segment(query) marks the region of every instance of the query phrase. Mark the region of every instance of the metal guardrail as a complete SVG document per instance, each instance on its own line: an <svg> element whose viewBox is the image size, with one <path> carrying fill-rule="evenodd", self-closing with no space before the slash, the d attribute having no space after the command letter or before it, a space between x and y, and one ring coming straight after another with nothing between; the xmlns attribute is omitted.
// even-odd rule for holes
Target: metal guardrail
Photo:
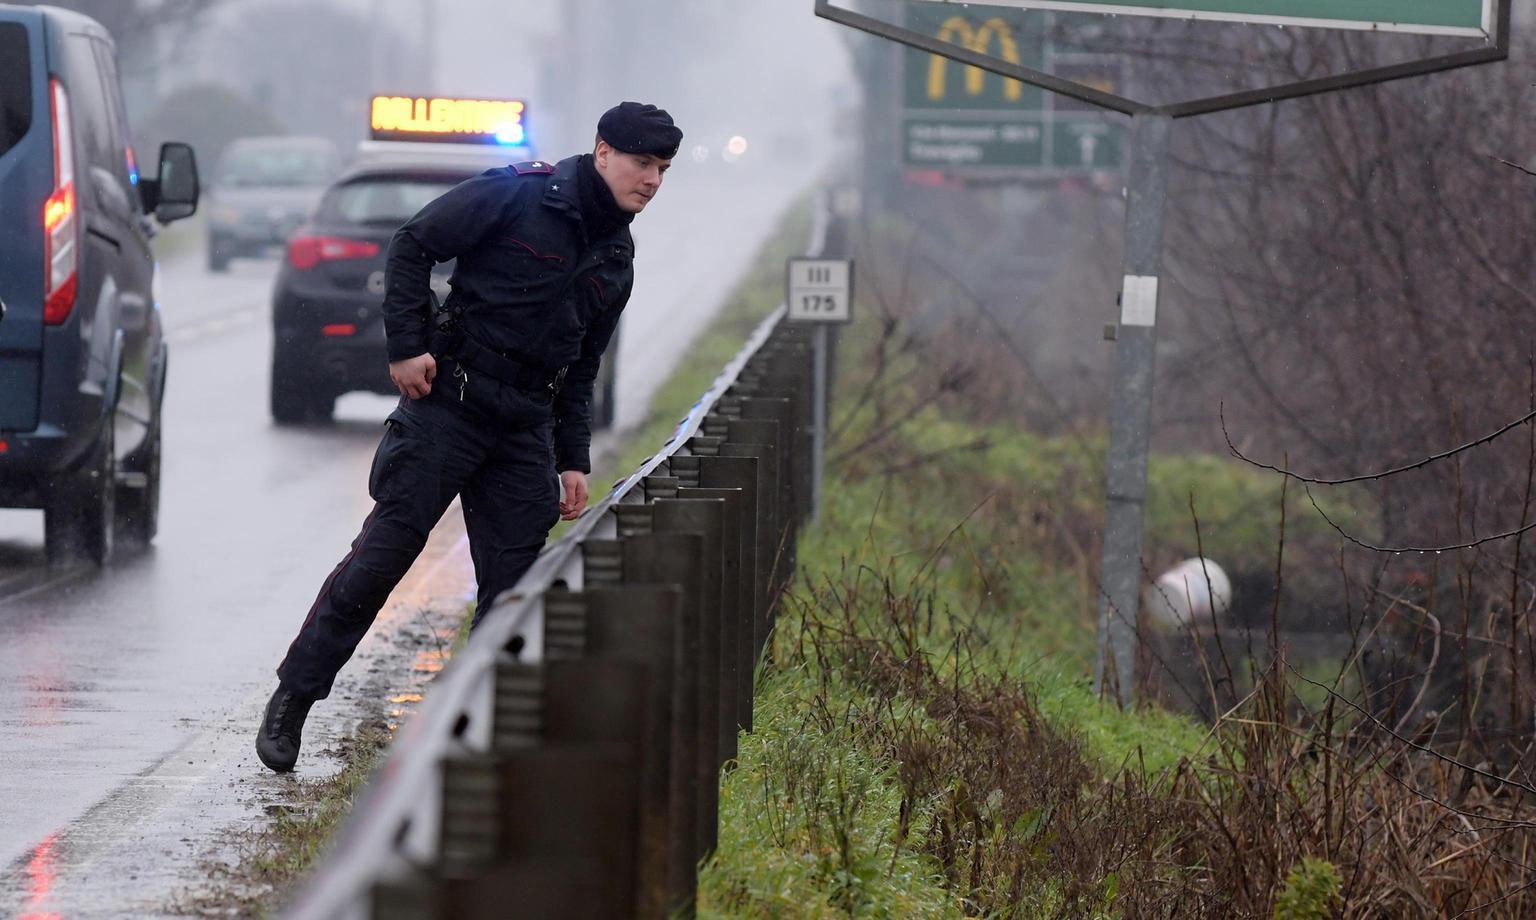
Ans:
<svg viewBox="0 0 1536 920"><path fill-rule="evenodd" d="M738 732L751 729L753 676L775 616L777 598L793 567L796 529L810 509L811 358L808 333L785 322L782 305L762 323L660 449L547 549L517 586L503 595L432 685L417 713L407 721L332 850L285 915L295 920L506 917L662 917L692 914L699 864L716 845L719 771L735 756ZM824 197L818 207L807 255L835 255L836 241Z"/></svg>

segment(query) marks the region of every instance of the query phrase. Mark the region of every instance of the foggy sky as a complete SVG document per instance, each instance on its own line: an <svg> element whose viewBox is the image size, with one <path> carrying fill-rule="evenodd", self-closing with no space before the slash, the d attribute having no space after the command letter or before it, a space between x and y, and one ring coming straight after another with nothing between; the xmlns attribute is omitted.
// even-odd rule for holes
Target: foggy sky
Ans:
<svg viewBox="0 0 1536 920"><path fill-rule="evenodd" d="M358 59L350 68L370 71L364 82L385 92L527 98L533 119L551 131L558 146L579 142L605 106L624 99L650 100L671 110L690 137L742 132L777 122L818 136L837 130L829 123L835 106L856 98L841 29L813 17L811 0L471 0L332 0L309 4L318 17L326 6L352 13L368 24L381 14L399 47L411 49L410 60L371 51L368 35L337 44L336 55ZM204 41L193 43L160 89L173 90L177 81L216 80L244 89L250 75L225 70L243 40L238 25L272 6L278 0L225 0L209 18ZM600 31L612 36L635 36L630 46L601 54L588 33ZM547 85L574 69L582 74L583 90L574 103L568 87ZM316 74L335 73L335 62L315 62ZM306 28L303 21L291 25L295 37ZM557 156L564 150L542 149L541 155ZM632 56L626 67L612 58ZM607 20L587 29L586 20ZM434 10L435 29L425 17Z"/></svg>

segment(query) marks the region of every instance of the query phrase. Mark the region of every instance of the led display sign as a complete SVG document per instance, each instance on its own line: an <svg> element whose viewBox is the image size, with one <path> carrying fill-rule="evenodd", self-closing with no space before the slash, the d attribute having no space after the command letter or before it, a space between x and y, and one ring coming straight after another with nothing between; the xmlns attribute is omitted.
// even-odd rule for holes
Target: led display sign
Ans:
<svg viewBox="0 0 1536 920"><path fill-rule="evenodd" d="M526 127L526 104L520 100L501 100L411 97L379 95L372 97L370 107L370 132L372 139L380 141L426 141L431 142L523 146L528 143Z"/></svg>

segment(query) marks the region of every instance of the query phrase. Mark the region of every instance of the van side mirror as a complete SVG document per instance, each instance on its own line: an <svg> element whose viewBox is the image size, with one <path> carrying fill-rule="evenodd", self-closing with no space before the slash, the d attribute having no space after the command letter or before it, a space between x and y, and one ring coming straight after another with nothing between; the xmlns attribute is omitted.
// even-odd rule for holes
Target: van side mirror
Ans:
<svg viewBox="0 0 1536 920"><path fill-rule="evenodd" d="M200 193L200 184L195 155L191 146L184 143L169 142L162 145L159 158L158 177L153 180L140 180L141 198L146 210L152 211L163 225L195 214Z"/></svg>

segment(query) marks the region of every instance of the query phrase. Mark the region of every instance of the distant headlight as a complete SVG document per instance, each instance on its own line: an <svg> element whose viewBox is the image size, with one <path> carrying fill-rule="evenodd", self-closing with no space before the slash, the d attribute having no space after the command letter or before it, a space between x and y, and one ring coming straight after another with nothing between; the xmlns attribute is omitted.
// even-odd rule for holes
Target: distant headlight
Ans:
<svg viewBox="0 0 1536 920"><path fill-rule="evenodd" d="M237 208L221 207L213 209L211 216L214 223L223 225L234 224L241 222L243 216L242 212Z"/></svg>

